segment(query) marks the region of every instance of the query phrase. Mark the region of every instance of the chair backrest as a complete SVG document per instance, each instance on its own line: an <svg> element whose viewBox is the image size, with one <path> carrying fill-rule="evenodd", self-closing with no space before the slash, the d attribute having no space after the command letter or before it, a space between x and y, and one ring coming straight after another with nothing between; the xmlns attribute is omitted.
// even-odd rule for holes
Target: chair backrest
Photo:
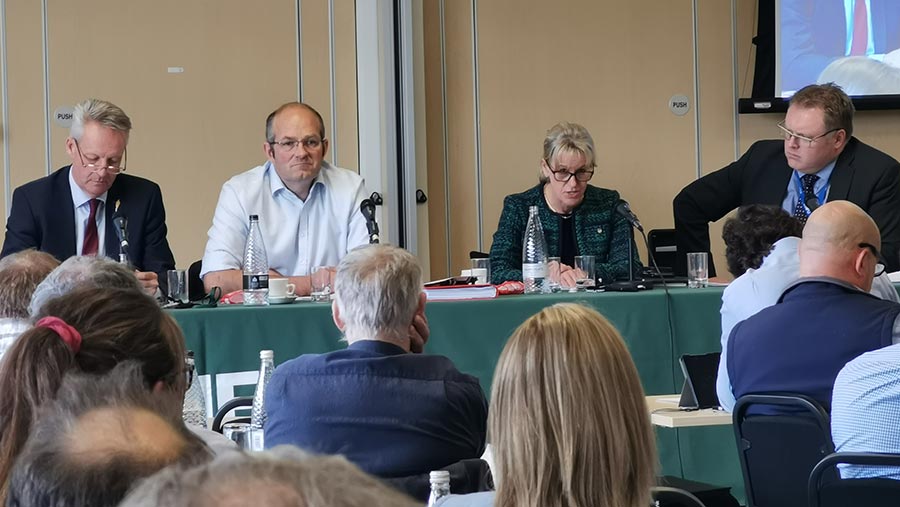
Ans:
<svg viewBox="0 0 900 507"><path fill-rule="evenodd" d="M809 503L810 507L836 507L866 505L900 505L900 480L884 478L855 478L839 479L834 477L837 464L871 465L900 467L900 454L859 453L833 453L821 460L814 468L809 477L808 487ZM900 468L893 473L900 472Z"/></svg>
<svg viewBox="0 0 900 507"><path fill-rule="evenodd" d="M676 244L675 229L653 229L647 234L648 249L652 254L660 270L664 274L672 274L674 269L676 258ZM647 267L654 267L648 258Z"/></svg>
<svg viewBox="0 0 900 507"><path fill-rule="evenodd" d="M656 486L651 489L653 499L657 507L705 507L703 503L694 495L687 491L677 488L662 486Z"/></svg>
<svg viewBox="0 0 900 507"><path fill-rule="evenodd" d="M736 403L733 416L733 424L746 491L748 507L793 507L806 505L808 479L813 467L824 457L834 451L830 430L830 417L820 404L806 396L788 393L773 393L742 396Z"/></svg>
<svg viewBox="0 0 900 507"><path fill-rule="evenodd" d="M216 432L222 433L222 426L225 418L229 413L238 408L245 407L252 407L253 403L253 396L242 396L233 398L221 406L217 412L214 418L211 429ZM243 417L229 422L250 422L249 418Z"/></svg>
<svg viewBox="0 0 900 507"><path fill-rule="evenodd" d="M202 268L202 260L198 260L191 264L187 272L188 286L188 296L190 301L200 301L206 294L204 287L203 281L200 275Z"/></svg>

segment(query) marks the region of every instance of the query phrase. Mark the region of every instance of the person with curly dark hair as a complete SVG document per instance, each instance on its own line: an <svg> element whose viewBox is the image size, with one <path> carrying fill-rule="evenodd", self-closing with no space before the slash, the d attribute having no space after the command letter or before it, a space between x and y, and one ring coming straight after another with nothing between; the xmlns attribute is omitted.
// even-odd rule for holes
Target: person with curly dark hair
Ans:
<svg viewBox="0 0 900 507"><path fill-rule="evenodd" d="M739 208L735 216L728 219L723 228L723 239L726 245L726 258L729 271L737 278L723 291L721 311L722 351L717 380L717 390L720 406L730 411L735 403L730 379L726 366L726 354L729 337L734 326L763 309L775 304L783 292L800 277L798 248L803 227L795 218L777 206L753 204ZM900 298L885 273L873 280L871 293L880 298L900 302Z"/></svg>
<svg viewBox="0 0 900 507"><path fill-rule="evenodd" d="M774 244L785 237L801 237L803 227L801 223L781 208L769 205L752 204L739 208L736 215L728 219L723 228L723 237L726 247L725 254L729 271L736 278L741 276L750 268L756 269L760 267L764 258L771 252Z"/></svg>

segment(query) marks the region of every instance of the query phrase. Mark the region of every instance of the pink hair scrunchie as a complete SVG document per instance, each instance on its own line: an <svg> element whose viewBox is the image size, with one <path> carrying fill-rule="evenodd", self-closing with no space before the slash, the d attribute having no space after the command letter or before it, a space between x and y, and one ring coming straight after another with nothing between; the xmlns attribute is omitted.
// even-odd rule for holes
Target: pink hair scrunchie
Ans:
<svg viewBox="0 0 900 507"><path fill-rule="evenodd" d="M82 338L79 332L73 327L58 317L49 316L41 319L35 324L35 327L41 327L49 329L57 333L63 341L67 344L75 355L79 352L82 342Z"/></svg>

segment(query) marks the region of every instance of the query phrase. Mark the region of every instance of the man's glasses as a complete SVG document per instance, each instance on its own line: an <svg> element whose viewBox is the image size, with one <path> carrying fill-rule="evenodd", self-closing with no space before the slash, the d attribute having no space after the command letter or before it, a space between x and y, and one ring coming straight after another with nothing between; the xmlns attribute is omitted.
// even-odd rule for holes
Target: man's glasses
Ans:
<svg viewBox="0 0 900 507"><path fill-rule="evenodd" d="M863 242L858 244L858 247L866 249L870 251L876 259L877 263L876 263L874 276L877 277L881 275L885 272L885 266L886 262L876 247L872 244Z"/></svg>
<svg viewBox="0 0 900 507"><path fill-rule="evenodd" d="M570 172L566 170L556 170L552 169L552 165L550 164L549 160L545 159L547 166L550 170L555 180L562 183L566 183L574 176L578 182L587 182L593 177L594 171L582 168L577 170L574 172Z"/></svg>
<svg viewBox="0 0 900 507"><path fill-rule="evenodd" d="M108 173L117 174L126 170L127 152L127 147L123 153L123 158L120 164L116 165L111 164L105 165L98 164L99 159L91 160L86 164L84 157L76 138L74 141L77 149L82 166L83 166L89 169L93 172L98 172L102 169L105 169Z"/></svg>
<svg viewBox="0 0 900 507"><path fill-rule="evenodd" d="M313 151L317 150L321 147L324 140L317 137L309 137L301 140L296 140L290 139L286 140L269 142L270 145L278 148L285 152L293 152L301 143L307 151Z"/></svg>
<svg viewBox="0 0 900 507"><path fill-rule="evenodd" d="M793 138L807 143L807 146L811 147L814 142L832 133L843 129L839 128L832 129L820 135L813 137L804 136L796 133L786 127L784 121L777 123L777 126L780 130L784 140L789 141Z"/></svg>

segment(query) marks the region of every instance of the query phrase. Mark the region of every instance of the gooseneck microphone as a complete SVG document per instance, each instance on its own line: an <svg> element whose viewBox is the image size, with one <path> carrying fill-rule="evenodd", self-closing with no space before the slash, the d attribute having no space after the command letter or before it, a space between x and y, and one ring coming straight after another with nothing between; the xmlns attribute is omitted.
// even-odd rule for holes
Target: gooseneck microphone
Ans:
<svg viewBox="0 0 900 507"><path fill-rule="evenodd" d="M645 232L640 222L637 217L632 211L627 201L620 199L616 205L615 209L618 214L622 216L633 226L640 231Z"/></svg>
<svg viewBox="0 0 900 507"><path fill-rule="evenodd" d="M360 207L360 211L365 219L369 235L369 244L379 244L379 229L375 217L375 203L369 198L362 200Z"/></svg>
<svg viewBox="0 0 900 507"><path fill-rule="evenodd" d="M119 262L123 264L129 264L128 253L128 249L127 218L116 209L112 219L114 224L120 247L119 258Z"/></svg>

